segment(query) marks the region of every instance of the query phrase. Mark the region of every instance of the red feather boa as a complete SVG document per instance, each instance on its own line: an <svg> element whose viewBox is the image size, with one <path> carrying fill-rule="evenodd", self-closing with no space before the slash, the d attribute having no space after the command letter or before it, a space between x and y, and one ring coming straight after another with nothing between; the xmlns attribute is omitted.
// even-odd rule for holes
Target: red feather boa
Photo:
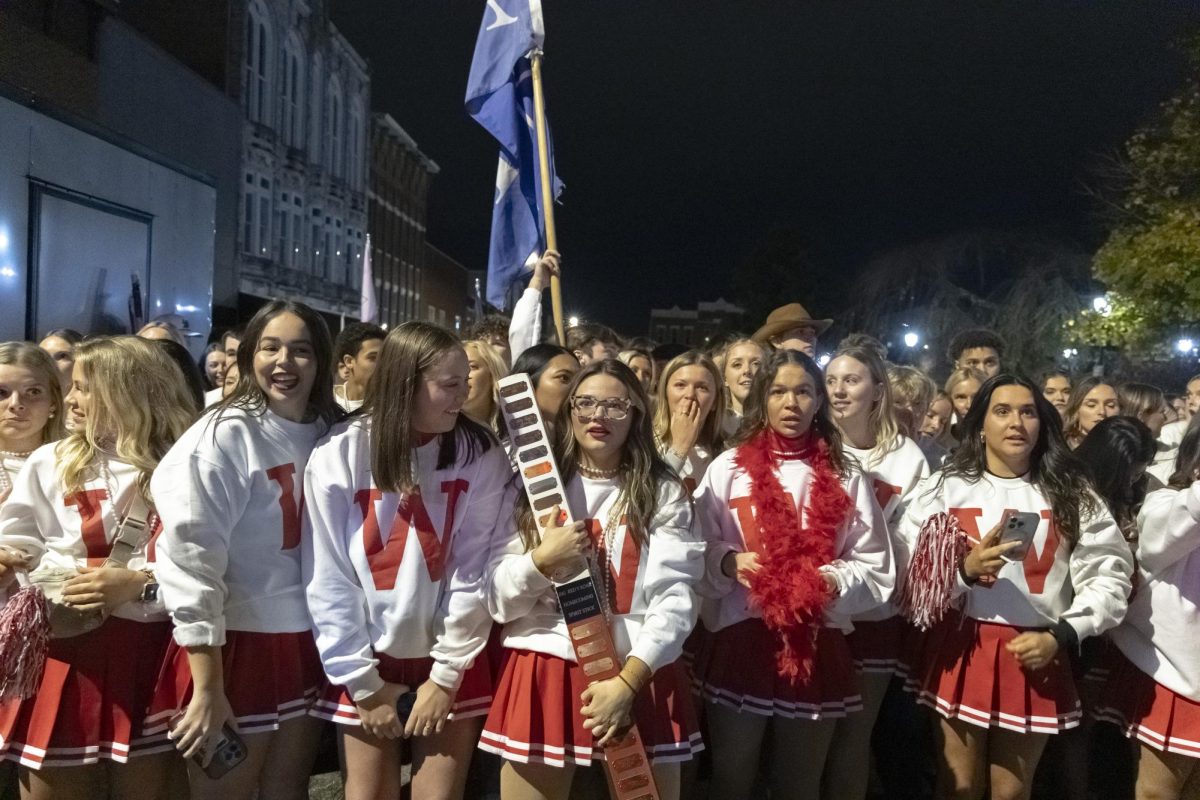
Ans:
<svg viewBox="0 0 1200 800"><path fill-rule="evenodd" d="M823 612L829 598L828 588L818 569L834 560L837 531L853 505L830 461L827 442L815 436L789 440L768 429L737 449L734 462L751 477L751 497L756 514L761 548L758 571L749 576L751 600L761 609L763 621L778 636L777 671L795 684L807 684L813 667L816 635L823 622ZM782 457L806 459L814 473L802 521L808 526L803 528L793 500L782 488L776 469Z"/></svg>

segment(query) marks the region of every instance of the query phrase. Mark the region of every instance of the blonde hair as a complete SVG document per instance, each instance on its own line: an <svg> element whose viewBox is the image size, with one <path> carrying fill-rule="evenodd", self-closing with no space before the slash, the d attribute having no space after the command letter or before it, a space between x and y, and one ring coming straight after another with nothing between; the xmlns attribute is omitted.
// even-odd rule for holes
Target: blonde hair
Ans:
<svg viewBox="0 0 1200 800"><path fill-rule="evenodd" d="M976 380L981 386L987 379L986 375L981 371L970 367L960 367L951 372L943 387L943 393L952 399L954 387L963 382L970 379Z"/></svg>
<svg viewBox="0 0 1200 800"><path fill-rule="evenodd" d="M87 474L105 450L138 469L138 485L147 502L152 502L149 492L150 477L162 457L195 420L199 410L180 368L161 348L150 341L130 336L91 339L77 346L75 367L82 371L87 382L90 402L84 425L72 431L58 444L55 452L64 491L68 494L82 490Z"/></svg>
<svg viewBox="0 0 1200 800"><path fill-rule="evenodd" d="M466 351L469 359L472 355L472 349L483 363L490 375L491 385L491 408L488 418L477 420L488 426L494 431L498 429L500 415L499 392L498 382L506 376L508 371L503 360L491 344L484 340L475 339L464 342L463 346Z"/></svg>
<svg viewBox="0 0 1200 800"><path fill-rule="evenodd" d="M899 448L903 438L896 418L891 388L885 363L876 350L870 346L852 345L838 350L833 358L847 357L856 361L866 367L873 383L881 389L880 396L871 409L868 418L868 427L874 439L874 443L867 455L866 463L861 466L868 469L879 464L888 453Z"/></svg>
<svg viewBox="0 0 1200 800"><path fill-rule="evenodd" d="M699 366L705 369L713 381L713 403L702 426L697 442L715 453L722 445L721 428L724 417L725 404L724 383L716 366L708 356L698 350L691 350L677 356L667 364L658 380L656 389L652 423L653 431L656 438L665 444L671 444L670 435L671 409L667 397L668 384L674 372L686 366Z"/></svg>
<svg viewBox="0 0 1200 800"><path fill-rule="evenodd" d="M19 367L33 372L39 380L43 382L50 397L51 415L42 430L42 444L59 440L64 434L64 410L62 386L60 374L49 354L38 346L28 342L0 342L0 365Z"/></svg>

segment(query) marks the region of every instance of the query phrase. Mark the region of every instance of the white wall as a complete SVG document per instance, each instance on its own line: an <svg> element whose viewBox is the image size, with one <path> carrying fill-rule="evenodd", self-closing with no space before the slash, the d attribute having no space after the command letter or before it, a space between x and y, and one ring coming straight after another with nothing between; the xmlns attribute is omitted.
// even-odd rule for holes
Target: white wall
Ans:
<svg viewBox="0 0 1200 800"><path fill-rule="evenodd" d="M192 350L199 354L211 326L216 191L211 185L0 96L0 341L25 338L27 282L30 278L29 216L30 178L136 210L153 216L149 283L143 285L147 317L195 306L196 312L183 311L191 330L202 335L188 340Z"/></svg>

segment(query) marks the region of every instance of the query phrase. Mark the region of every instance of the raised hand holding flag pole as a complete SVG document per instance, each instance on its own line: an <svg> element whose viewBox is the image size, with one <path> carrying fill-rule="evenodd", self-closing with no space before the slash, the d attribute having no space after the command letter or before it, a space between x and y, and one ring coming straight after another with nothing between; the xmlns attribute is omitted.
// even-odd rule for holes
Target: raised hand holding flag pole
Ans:
<svg viewBox="0 0 1200 800"><path fill-rule="evenodd" d="M488 303L504 308L510 286L543 251L556 245L552 205L563 186L554 173L552 147L544 110L544 97L541 87L541 50L545 38L540 0L502 0L487 0L471 67L465 103L468 114L493 135L500 145L488 266ZM561 290L556 277L552 281L552 301L556 327L563 341Z"/></svg>

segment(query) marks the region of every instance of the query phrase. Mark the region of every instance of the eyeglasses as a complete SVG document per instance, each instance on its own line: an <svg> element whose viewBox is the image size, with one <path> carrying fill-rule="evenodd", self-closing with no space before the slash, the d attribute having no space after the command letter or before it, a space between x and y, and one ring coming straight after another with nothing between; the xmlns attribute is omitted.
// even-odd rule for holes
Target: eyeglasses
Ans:
<svg viewBox="0 0 1200 800"><path fill-rule="evenodd" d="M620 420L627 417L632 404L631 400L627 398L608 398L603 400L587 395L570 397L570 405L577 415L584 419L589 419L599 415L602 409L607 418L614 420Z"/></svg>

